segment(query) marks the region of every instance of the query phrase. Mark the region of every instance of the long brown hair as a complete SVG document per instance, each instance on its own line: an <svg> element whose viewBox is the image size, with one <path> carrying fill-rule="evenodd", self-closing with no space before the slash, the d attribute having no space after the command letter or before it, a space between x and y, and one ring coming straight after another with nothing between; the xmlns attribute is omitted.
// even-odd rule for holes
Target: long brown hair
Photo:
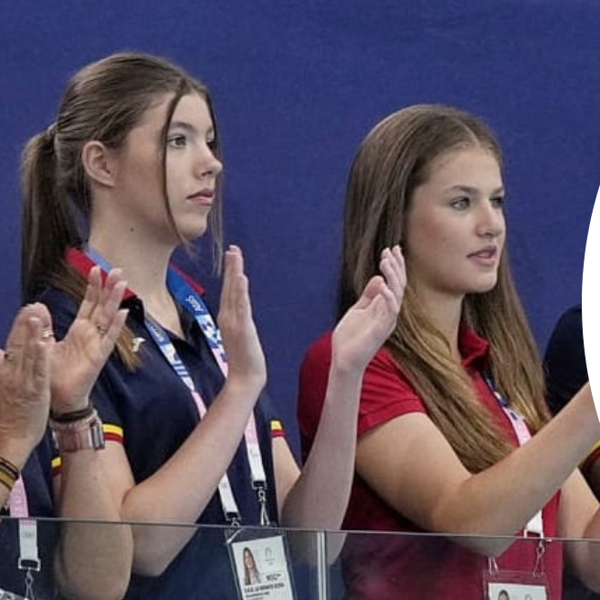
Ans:
<svg viewBox="0 0 600 600"><path fill-rule="evenodd" d="M22 161L23 221L22 250L22 298L29 302L49 286L56 286L81 301L85 288L85 280L66 263L65 253L69 247L81 247L87 235L91 205L90 191L81 158L84 144L95 139L113 150L122 147L129 133L139 122L144 112L165 94L172 94L163 130L162 173L163 196L171 225L177 231L166 194L165 143L172 116L182 96L194 92L200 94L207 103L215 131L214 155L220 159L220 147L217 125L209 92L206 86L179 67L165 59L142 53L117 53L88 65L75 74L69 83L60 104L56 122L29 140L23 152ZM215 202L210 214L208 228L212 237L214 263L220 264L222 249L221 183L218 177ZM130 367L136 366L136 357L131 350L131 331L125 330L117 346L120 355Z"/></svg>
<svg viewBox="0 0 600 600"><path fill-rule="evenodd" d="M435 159L457 148L478 146L489 150L502 167L501 151L495 136L485 124L472 115L456 109L439 105L416 105L394 113L375 126L363 142L353 162L347 187L339 309L341 314L355 301L370 278L378 272L379 257L383 248L403 242L405 218L414 190L428 179L430 167ZM434 326L423 310L410 283L410 275L397 327L386 343L402 370L423 399L431 418L448 440L465 466L472 472L478 472L496 463L510 452L512 446L500 434L492 416L477 400L473 384L464 369L452 358L448 342ZM506 248L500 259L497 284L491 291L479 294L466 294L463 305L463 323L490 342L490 366L493 377L500 391L536 431L548 420L544 402L544 378L535 343L510 273Z"/></svg>

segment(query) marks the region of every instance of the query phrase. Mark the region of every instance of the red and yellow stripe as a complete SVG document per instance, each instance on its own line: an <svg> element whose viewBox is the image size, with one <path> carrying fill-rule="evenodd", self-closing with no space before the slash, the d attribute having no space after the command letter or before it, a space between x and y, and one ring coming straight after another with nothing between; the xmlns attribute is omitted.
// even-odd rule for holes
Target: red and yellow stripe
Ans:
<svg viewBox="0 0 600 600"><path fill-rule="evenodd" d="M272 419L270 423L271 423L271 438L281 437L285 437L285 433L282 422L276 419Z"/></svg>
<svg viewBox="0 0 600 600"><path fill-rule="evenodd" d="M122 427L110 424L103 424L103 429L106 442L116 442L121 444L123 443L124 435ZM52 459L52 475L56 476L60 474L62 463L60 454Z"/></svg>

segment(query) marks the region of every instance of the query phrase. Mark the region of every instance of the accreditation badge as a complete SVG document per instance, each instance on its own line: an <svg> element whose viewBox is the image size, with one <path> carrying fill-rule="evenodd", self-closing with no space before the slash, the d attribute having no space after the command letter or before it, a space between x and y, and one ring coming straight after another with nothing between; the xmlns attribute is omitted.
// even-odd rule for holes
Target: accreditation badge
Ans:
<svg viewBox="0 0 600 600"><path fill-rule="evenodd" d="M494 558L488 559L488 569L483 574L484 600L547 600L549 585L544 569L543 557L545 550L544 540L538 542L536 561L532 571L516 571L500 570Z"/></svg>
<svg viewBox="0 0 600 600"><path fill-rule="evenodd" d="M484 600L548 600L548 590L546 578L542 576L534 579L531 574L499 571L496 577L492 579L488 579L484 584Z"/></svg>
<svg viewBox="0 0 600 600"><path fill-rule="evenodd" d="M240 600L295 600L294 588L289 566L289 556L285 537L283 533L261 537L256 537L256 530L252 531L251 537L244 539L244 530L240 530L229 537L227 542L234 576ZM269 534L273 534L273 530L269 530Z"/></svg>

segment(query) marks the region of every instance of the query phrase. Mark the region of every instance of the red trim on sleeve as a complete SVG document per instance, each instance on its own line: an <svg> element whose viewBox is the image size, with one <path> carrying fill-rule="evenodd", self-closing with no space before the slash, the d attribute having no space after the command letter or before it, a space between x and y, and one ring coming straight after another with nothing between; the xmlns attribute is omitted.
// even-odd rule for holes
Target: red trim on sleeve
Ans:
<svg viewBox="0 0 600 600"><path fill-rule="evenodd" d="M103 428L105 440L106 442L110 441L122 444L124 436L123 430L120 426L104 423ZM62 467L62 461L60 455L52 459L52 476L54 477L60 475Z"/></svg>
<svg viewBox="0 0 600 600"><path fill-rule="evenodd" d="M274 438L281 437L285 438L285 433L283 425L281 421L276 419L272 419L270 423L271 423L271 437Z"/></svg>

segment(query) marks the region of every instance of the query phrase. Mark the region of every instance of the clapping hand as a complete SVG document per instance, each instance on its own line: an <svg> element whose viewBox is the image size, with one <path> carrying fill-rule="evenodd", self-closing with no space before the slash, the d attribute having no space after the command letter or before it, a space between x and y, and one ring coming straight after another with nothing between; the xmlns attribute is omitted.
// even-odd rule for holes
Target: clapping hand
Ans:
<svg viewBox="0 0 600 600"><path fill-rule="evenodd" d="M383 249L380 262L380 269L382 276L374 276L367 284L360 298L346 313L335 328L332 339L333 351L333 359L339 368L363 370L396 327L406 285L406 274L404 260L399 246Z"/></svg>
<svg viewBox="0 0 600 600"><path fill-rule="evenodd" d="M51 373L52 411L57 414L80 410L86 407L89 402L89 394L101 370L114 348L127 316L127 310L119 308L127 283L122 280L120 270L116 269L111 270L103 283L99 266L95 266L90 272L86 293L75 319L63 340L55 343L52 354Z"/></svg>
<svg viewBox="0 0 600 600"><path fill-rule="evenodd" d="M222 336L224 347L228 357L228 382L237 382L254 387L260 392L266 383L266 368L265 359L253 319L248 286L248 279L244 272L244 264L242 252L237 246L230 246L225 255L225 266L219 313L217 319Z"/></svg>
<svg viewBox="0 0 600 600"><path fill-rule="evenodd" d="M22 465L31 451L41 439L45 431L50 403L50 353L53 340L50 314L44 305L38 303L22 307L15 319L9 335L5 352L0 352L0 438L4 444L11 444Z"/></svg>

